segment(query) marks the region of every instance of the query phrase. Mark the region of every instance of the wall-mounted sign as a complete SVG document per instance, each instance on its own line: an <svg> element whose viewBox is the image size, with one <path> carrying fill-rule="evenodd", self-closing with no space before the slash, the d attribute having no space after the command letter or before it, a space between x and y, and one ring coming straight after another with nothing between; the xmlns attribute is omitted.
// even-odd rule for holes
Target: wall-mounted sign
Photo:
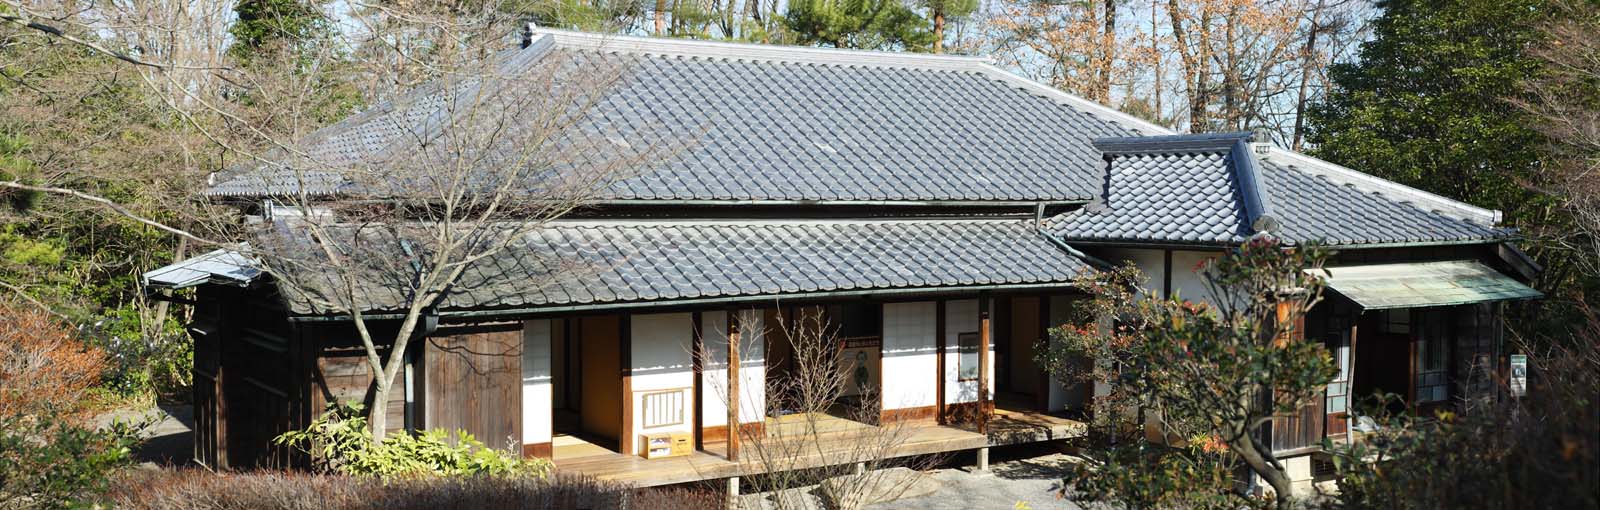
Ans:
<svg viewBox="0 0 1600 510"><path fill-rule="evenodd" d="M1521 397L1526 394L1528 370L1528 360L1527 355L1517 354L1510 355L1510 375L1508 384L1511 395L1515 397Z"/></svg>

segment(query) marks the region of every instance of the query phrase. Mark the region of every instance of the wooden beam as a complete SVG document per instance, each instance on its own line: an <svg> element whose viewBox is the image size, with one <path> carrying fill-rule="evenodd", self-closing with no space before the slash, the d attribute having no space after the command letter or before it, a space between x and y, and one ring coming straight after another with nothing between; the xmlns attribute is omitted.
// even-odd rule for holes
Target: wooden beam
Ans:
<svg viewBox="0 0 1600 510"><path fill-rule="evenodd" d="M727 408L728 412L727 421L728 430L727 449L727 459L731 461L739 461L740 429L739 415L740 401L739 375L740 369L739 346L741 342L740 328L737 310L729 310L727 314L728 364L728 387Z"/></svg>
<svg viewBox="0 0 1600 510"><path fill-rule="evenodd" d="M990 297L986 294L979 297L980 317L980 324L978 354L979 371L977 405L977 429L980 434L987 433L988 411L988 397L990 370L989 366L990 356L989 352L991 341Z"/></svg>

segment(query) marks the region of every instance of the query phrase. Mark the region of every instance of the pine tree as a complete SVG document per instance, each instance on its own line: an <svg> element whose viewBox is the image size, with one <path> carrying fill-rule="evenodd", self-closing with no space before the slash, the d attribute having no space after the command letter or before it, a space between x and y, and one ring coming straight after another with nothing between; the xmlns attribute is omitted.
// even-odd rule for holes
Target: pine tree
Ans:
<svg viewBox="0 0 1600 510"><path fill-rule="evenodd" d="M245 63L265 52L275 52L289 49L308 39L326 36L332 29L331 24L319 5L301 0L241 0L234 6L238 19L228 30L235 40L228 50L229 56Z"/></svg>
<svg viewBox="0 0 1600 510"><path fill-rule="evenodd" d="M839 48L847 48L923 52L932 50L934 35L928 19L899 0L792 0L788 5L783 24L796 44L817 44Z"/></svg>

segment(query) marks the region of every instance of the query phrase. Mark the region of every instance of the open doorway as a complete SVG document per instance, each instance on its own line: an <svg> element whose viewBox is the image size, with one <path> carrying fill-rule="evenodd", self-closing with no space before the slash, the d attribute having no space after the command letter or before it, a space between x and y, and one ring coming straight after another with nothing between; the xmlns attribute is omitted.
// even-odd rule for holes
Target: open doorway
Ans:
<svg viewBox="0 0 1600 510"><path fill-rule="evenodd" d="M878 424L882 411L881 395L883 311L881 303L866 301L817 306L788 307L768 312L767 387L769 430L801 423L820 432L842 431Z"/></svg>
<svg viewBox="0 0 1600 510"><path fill-rule="evenodd" d="M601 455L615 454L620 451L618 439L621 435L622 410L621 393L621 322L619 316L591 316L557 320L554 325L552 347L552 423L553 427L552 456L556 461Z"/></svg>

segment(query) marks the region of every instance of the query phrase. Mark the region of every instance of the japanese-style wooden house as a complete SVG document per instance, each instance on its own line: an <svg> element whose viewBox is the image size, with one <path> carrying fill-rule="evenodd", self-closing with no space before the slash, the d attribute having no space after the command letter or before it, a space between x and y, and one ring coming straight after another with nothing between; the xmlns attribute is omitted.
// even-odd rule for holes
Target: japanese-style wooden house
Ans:
<svg viewBox="0 0 1600 510"><path fill-rule="evenodd" d="M1346 413L1354 396L1387 390L1428 405L1444 405L1474 392L1503 361L1499 303L1538 296L1523 283L1536 269L1511 244L1515 233L1498 226L1500 215L1272 146L1247 134L1182 135L970 58L622 37L543 30L513 54L530 67L549 55L576 54L630 64L590 121L616 129L647 123L693 122L701 133L695 143L641 174L611 185L595 203L534 233L475 269L496 284L462 285L432 308L387 403L390 430L461 428L490 444L554 459L558 467L648 485L741 475L729 414L747 429L770 421L762 387L787 375L777 324L803 313L821 314L837 327L863 384L882 396L879 421L905 421L917 427L900 452L907 455L1063 439L1085 431L1070 413L1085 408L1093 389L1054 381L1033 362L1034 345L1081 299L1071 281L1107 262L1133 261L1151 277L1147 292L1206 300L1195 264L1262 232L1292 243L1320 242L1338 250L1327 269L1328 299L1305 321L1304 335L1333 349L1342 370L1321 404L1273 424L1271 444L1285 455L1314 454L1323 437L1341 437L1356 427ZM196 462L221 469L290 464L294 456L270 438L305 425L330 402L369 400L371 377L350 318L288 297L245 256L222 250L148 273L151 289L194 288ZM335 201L357 193L336 175L314 183L266 165L219 174L208 191L216 199L265 215L275 197L303 193ZM391 142L376 124L429 118L382 105L312 136L304 150L358 161ZM695 454L663 459L640 458L643 436L665 432L691 433ZM536 287L517 283L549 280L552 255L596 262L593 273ZM394 296L373 291L361 305L377 329L394 328ZM984 431L961 423L964 407L990 416Z"/></svg>

